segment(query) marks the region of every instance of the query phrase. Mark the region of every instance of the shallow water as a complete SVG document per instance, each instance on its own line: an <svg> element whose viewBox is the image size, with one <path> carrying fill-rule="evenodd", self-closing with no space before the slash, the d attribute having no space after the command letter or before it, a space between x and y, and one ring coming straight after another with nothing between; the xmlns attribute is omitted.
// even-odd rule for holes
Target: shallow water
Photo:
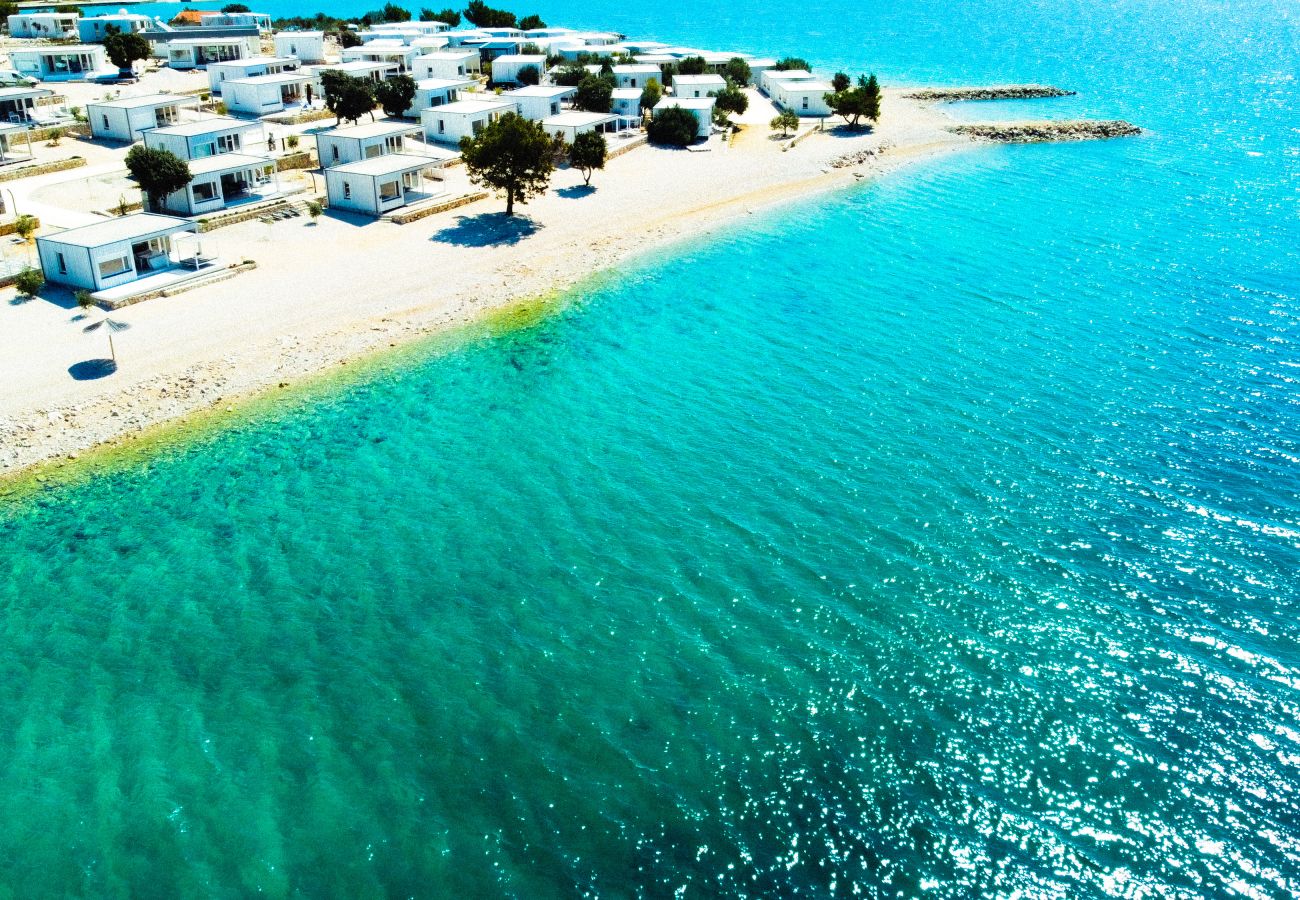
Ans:
<svg viewBox="0 0 1300 900"><path fill-rule="evenodd" d="M825 4L761 24L724 10L681 25L681 41L720 43L730 21L743 48L804 47L817 60L869 59L916 80L1044 80L1082 89L1056 109L1133 118L1154 131L1139 141L981 150L829 198L756 217L590 289L539 325L482 336L264 412L224 432L0 513L0 880L17 895L301 896L646 895L1290 896L1300 892L1300 653L1300 484L1297 29L1285 5L1178 6L1152 2L1123 8L892 5L874 11L857 46Z"/></svg>

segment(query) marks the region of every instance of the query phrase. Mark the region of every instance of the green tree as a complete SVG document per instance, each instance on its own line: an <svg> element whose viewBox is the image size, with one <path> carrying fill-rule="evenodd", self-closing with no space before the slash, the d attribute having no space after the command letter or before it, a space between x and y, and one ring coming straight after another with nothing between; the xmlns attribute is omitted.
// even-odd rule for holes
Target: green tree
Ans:
<svg viewBox="0 0 1300 900"><path fill-rule="evenodd" d="M646 128L650 142L662 145L686 147L697 139L698 125L695 115L688 110L677 106L671 106L657 111Z"/></svg>
<svg viewBox="0 0 1300 900"><path fill-rule="evenodd" d="M0 5L0 20L7 22L9 16L20 14L21 10L15 2L2 2Z"/></svg>
<svg viewBox="0 0 1300 900"><path fill-rule="evenodd" d="M551 74L551 79L556 85L568 87L576 87L590 74L580 63L570 62Z"/></svg>
<svg viewBox="0 0 1300 900"><path fill-rule="evenodd" d="M652 110L655 106L662 98L663 92L658 81L652 78L648 80L642 92L639 102L639 108L643 110Z"/></svg>
<svg viewBox="0 0 1300 900"><path fill-rule="evenodd" d="M835 92L841 92L848 89L852 83L850 78L845 72L836 72L830 81Z"/></svg>
<svg viewBox="0 0 1300 900"><path fill-rule="evenodd" d="M43 272L36 268L28 268L20 272L14 283L20 293L29 298L34 297L44 285L46 279Z"/></svg>
<svg viewBox="0 0 1300 900"><path fill-rule="evenodd" d="M167 150L148 148L140 143L132 147L125 157L125 164L131 176L137 183L147 198L150 206L155 211L162 211L167 196L186 187L192 179L192 174L186 161Z"/></svg>
<svg viewBox="0 0 1300 900"><path fill-rule="evenodd" d="M122 72L130 72L135 61L149 58L152 52L150 42L136 32L121 32L106 36L103 43L107 55L112 63Z"/></svg>
<svg viewBox="0 0 1300 900"><path fill-rule="evenodd" d="M676 69L678 74L687 75L699 75L706 74L708 70L707 64L702 56L689 56L681 59L677 64Z"/></svg>
<svg viewBox="0 0 1300 900"><path fill-rule="evenodd" d="M470 0L465 11L464 16L468 21L480 28L510 28L517 27L516 15L510 12L489 7L481 0Z"/></svg>
<svg viewBox="0 0 1300 900"><path fill-rule="evenodd" d="M603 135L595 131L588 131L577 135L569 153L569 161L572 166L582 172L585 184L590 184L590 180L594 170L604 168L607 152L607 142Z"/></svg>
<svg viewBox="0 0 1300 900"><path fill-rule="evenodd" d="M752 70L747 61L739 57L734 57L726 63L723 74L728 80L741 87L750 85L752 77Z"/></svg>
<svg viewBox="0 0 1300 900"><path fill-rule="evenodd" d="M610 80L599 76L588 74L578 85L574 101L574 107L579 110L601 113L609 113L612 105L612 92L613 88Z"/></svg>
<svg viewBox="0 0 1300 900"><path fill-rule="evenodd" d="M537 66L533 65L524 65L516 72L516 80L523 85L537 85L540 81L540 72Z"/></svg>
<svg viewBox="0 0 1300 900"><path fill-rule="evenodd" d="M417 88L414 78L405 74L399 74L379 83L374 88L375 98L386 114L390 116L399 116L405 113L413 104Z"/></svg>
<svg viewBox="0 0 1300 900"><path fill-rule="evenodd" d="M715 109L724 113L734 113L739 115L745 113L748 107L748 95L729 81L723 90L711 93L715 98Z"/></svg>
<svg viewBox="0 0 1300 900"><path fill-rule="evenodd" d="M461 13L449 8L439 11L435 11L425 8L420 11L419 21L435 21L442 22L453 28L459 26L461 22Z"/></svg>
<svg viewBox="0 0 1300 900"><path fill-rule="evenodd" d="M520 19L517 27L525 31L543 29L548 27L538 14L530 14Z"/></svg>
<svg viewBox="0 0 1300 900"><path fill-rule="evenodd" d="M322 70L320 76L326 107L336 115L336 125L345 120L356 122L362 115L373 112L376 101L374 83L369 79L355 77L335 71Z"/></svg>
<svg viewBox="0 0 1300 900"><path fill-rule="evenodd" d="M313 225L317 224L316 220L323 214L324 208L321 202L317 200L308 201L307 208L308 215Z"/></svg>
<svg viewBox="0 0 1300 900"><path fill-rule="evenodd" d="M661 83L663 89L668 89L672 86L674 76L679 73L676 65L671 63L661 65L662 80Z"/></svg>
<svg viewBox="0 0 1300 900"><path fill-rule="evenodd" d="M811 67L807 61L801 58L793 57L784 57L776 62L772 67L773 70L778 71L804 70L810 71Z"/></svg>
<svg viewBox="0 0 1300 900"><path fill-rule="evenodd" d="M88 311L96 304L91 291L84 289L79 289L74 292L74 298L79 308L84 311Z"/></svg>
<svg viewBox="0 0 1300 900"><path fill-rule="evenodd" d="M782 111L770 121L770 127L774 130L780 130L785 134L798 129L800 125L800 118L796 112L792 110L787 109Z"/></svg>
<svg viewBox="0 0 1300 900"><path fill-rule="evenodd" d="M251 8L245 4L239 3L231 3L221 7L221 12L226 14L239 13L247 13L251 12Z"/></svg>
<svg viewBox="0 0 1300 900"><path fill-rule="evenodd" d="M24 214L18 216L14 224L15 232L24 242L30 244L35 234L39 227L39 221L35 216Z"/></svg>
<svg viewBox="0 0 1300 900"><path fill-rule="evenodd" d="M411 12L389 1L381 10L369 12L362 16L361 20L364 24L383 23L396 23L405 22L411 20Z"/></svg>
<svg viewBox="0 0 1300 900"><path fill-rule="evenodd" d="M540 46L533 42L526 42L520 46L518 53L521 55L544 55L544 52Z"/></svg>
<svg viewBox="0 0 1300 900"><path fill-rule="evenodd" d="M843 117L851 129L858 129L863 118L874 122L880 118L880 89L874 74L870 76L860 76L856 86L824 95L825 99L833 114Z"/></svg>
<svg viewBox="0 0 1300 900"><path fill-rule="evenodd" d="M513 215L515 202L526 203L529 198L545 192L554 168L551 138L538 122L529 121L514 113L507 113L483 129L478 135L461 139L462 158L471 182L505 192L507 198L506 215Z"/></svg>
<svg viewBox="0 0 1300 900"><path fill-rule="evenodd" d="M339 44L342 49L347 49L352 47L361 45L363 41L357 33L349 28L345 27L339 30L338 35Z"/></svg>

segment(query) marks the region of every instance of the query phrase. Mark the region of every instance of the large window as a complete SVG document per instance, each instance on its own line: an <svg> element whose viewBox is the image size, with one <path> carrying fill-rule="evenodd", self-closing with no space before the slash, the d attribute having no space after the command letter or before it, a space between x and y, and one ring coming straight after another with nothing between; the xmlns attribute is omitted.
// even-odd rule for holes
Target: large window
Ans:
<svg viewBox="0 0 1300 900"><path fill-rule="evenodd" d="M398 181L381 183L379 187L379 197L382 202L395 199L400 196L401 192Z"/></svg>
<svg viewBox="0 0 1300 900"><path fill-rule="evenodd" d="M99 273L101 278L107 278L122 274L130 271L131 265L128 257L124 257L100 261L99 266Z"/></svg>
<svg viewBox="0 0 1300 900"><path fill-rule="evenodd" d="M217 197L217 185L213 182L197 182L192 185L192 192L195 201L203 202L212 200Z"/></svg>
<svg viewBox="0 0 1300 900"><path fill-rule="evenodd" d="M236 134L222 135L217 138L217 145L219 153L237 152L241 147L240 134Z"/></svg>

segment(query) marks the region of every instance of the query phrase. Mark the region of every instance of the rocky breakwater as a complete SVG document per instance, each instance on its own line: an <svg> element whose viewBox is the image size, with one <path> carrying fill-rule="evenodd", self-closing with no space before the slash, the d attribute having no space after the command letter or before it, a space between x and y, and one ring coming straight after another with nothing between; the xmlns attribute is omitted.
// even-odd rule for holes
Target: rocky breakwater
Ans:
<svg viewBox="0 0 1300 900"><path fill-rule="evenodd" d="M983 141L1009 143L1033 143L1098 140L1141 135L1142 128L1122 120L1065 120L1057 121L988 123L956 125L948 127L949 131Z"/></svg>
<svg viewBox="0 0 1300 900"><path fill-rule="evenodd" d="M929 102L943 102L999 100L1040 99L1074 96L1077 92L1052 86L1033 84L1014 84L983 87L953 88L923 88L903 94L907 99Z"/></svg>

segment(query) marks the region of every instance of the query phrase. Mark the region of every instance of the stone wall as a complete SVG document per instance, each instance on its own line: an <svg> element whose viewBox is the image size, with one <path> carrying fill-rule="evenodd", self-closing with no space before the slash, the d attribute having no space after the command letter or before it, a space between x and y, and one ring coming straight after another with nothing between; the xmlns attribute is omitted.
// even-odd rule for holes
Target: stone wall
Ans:
<svg viewBox="0 0 1300 900"><path fill-rule="evenodd" d="M85 159L77 155L68 159L52 161L47 163L22 165L0 171L0 182L40 175L81 167L87 164Z"/></svg>

